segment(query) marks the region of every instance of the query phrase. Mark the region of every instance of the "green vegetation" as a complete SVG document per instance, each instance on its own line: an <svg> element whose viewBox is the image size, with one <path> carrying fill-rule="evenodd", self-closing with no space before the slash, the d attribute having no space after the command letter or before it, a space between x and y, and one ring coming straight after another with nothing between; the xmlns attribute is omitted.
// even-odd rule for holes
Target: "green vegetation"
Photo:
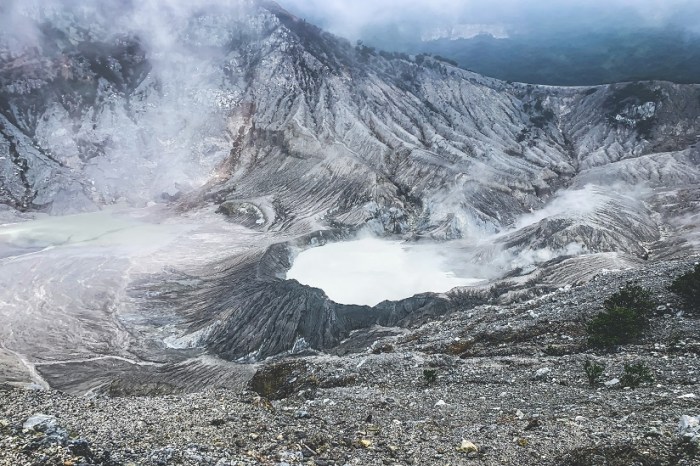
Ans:
<svg viewBox="0 0 700 466"><path fill-rule="evenodd" d="M585 362L583 367L590 386L594 386L598 384L606 366L598 364L594 361L589 359L585 361Z"/></svg>
<svg viewBox="0 0 700 466"><path fill-rule="evenodd" d="M588 339L589 345L599 348L608 348L624 344L632 343L640 338L646 326L643 320L638 313L631 309L619 307L613 307L602 312L591 321L587 327Z"/></svg>
<svg viewBox="0 0 700 466"><path fill-rule="evenodd" d="M621 122L617 120L618 115L624 112L627 107L634 106L640 106L646 103L653 102L659 102L662 96L659 90L652 90L647 84L639 82L634 82L621 87L616 87L613 92L604 103L608 119L611 123L628 125L636 129L639 135L646 138L650 138L655 120L655 116L649 116L644 118L636 117L632 123L625 121Z"/></svg>
<svg viewBox="0 0 700 466"><path fill-rule="evenodd" d="M410 61L411 59L409 55L405 53L395 52L388 52L383 50L379 50L379 55L388 60L401 60Z"/></svg>
<svg viewBox="0 0 700 466"><path fill-rule="evenodd" d="M646 316L655 310L656 304L652 297L651 292L637 285L628 284L616 293L612 295L604 301L604 307L607 309L614 307L622 307L635 310L638 314Z"/></svg>
<svg viewBox="0 0 700 466"><path fill-rule="evenodd" d="M555 116L553 111L549 109L545 109L541 114L533 116L530 119L533 125L541 129L542 129L546 126L548 122L553 121Z"/></svg>
<svg viewBox="0 0 700 466"><path fill-rule="evenodd" d="M697 264L694 269L676 278L670 287L670 290L680 296L690 311L700 312L700 264Z"/></svg>
<svg viewBox="0 0 700 466"><path fill-rule="evenodd" d="M436 60L446 63L447 63L453 66L458 67L459 65L456 61L439 55L435 55L433 58Z"/></svg>
<svg viewBox="0 0 700 466"><path fill-rule="evenodd" d="M423 372L423 379L424 379L426 383L430 385L435 383L437 379L437 370L433 369L424 369Z"/></svg>
<svg viewBox="0 0 700 466"><path fill-rule="evenodd" d="M642 362L634 364L625 364L623 374L620 379L620 383L622 387L636 388L645 383L652 383L654 379L649 368Z"/></svg>
<svg viewBox="0 0 700 466"><path fill-rule="evenodd" d="M588 341L590 346L600 348L609 348L619 345L632 343L638 340L649 325L648 317L655 307L655 303L651 297L650 292L634 285L628 285L604 301L604 310L591 320L587 325Z"/></svg>
<svg viewBox="0 0 700 466"><path fill-rule="evenodd" d="M660 91L651 89L647 84L640 82L634 82L621 87L616 87L611 95L606 99L605 104L610 110L616 113L620 111L629 103L641 104L648 102L657 102L661 97Z"/></svg>

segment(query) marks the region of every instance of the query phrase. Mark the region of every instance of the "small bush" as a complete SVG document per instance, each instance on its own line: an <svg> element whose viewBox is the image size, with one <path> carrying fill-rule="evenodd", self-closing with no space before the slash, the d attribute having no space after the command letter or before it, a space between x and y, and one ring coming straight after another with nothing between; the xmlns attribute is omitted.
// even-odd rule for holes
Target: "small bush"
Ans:
<svg viewBox="0 0 700 466"><path fill-rule="evenodd" d="M600 313L587 325L588 341L589 345L599 348L610 348L619 345L631 343L640 338L647 325L645 319L641 319L638 313L630 309L621 307L614 307Z"/></svg>
<svg viewBox="0 0 700 466"><path fill-rule="evenodd" d="M444 57L443 57L439 55L435 55L434 58L436 60L447 63L455 67L459 67L459 64L455 61L451 59Z"/></svg>
<svg viewBox="0 0 700 466"><path fill-rule="evenodd" d="M424 369L423 372L423 378L428 385L432 384L436 382L437 378L437 370L433 369Z"/></svg>
<svg viewBox="0 0 700 466"><path fill-rule="evenodd" d="M700 311L700 264L697 264L694 269L676 278L670 287L670 290L680 296L689 309L696 312Z"/></svg>
<svg viewBox="0 0 700 466"><path fill-rule="evenodd" d="M604 308L609 309L616 307L622 307L634 310L641 315L647 315L654 311L656 304L649 291L635 285L628 284L604 301Z"/></svg>
<svg viewBox="0 0 700 466"><path fill-rule="evenodd" d="M587 377L590 386L594 386L598 384L605 368L605 365L600 365L595 362L591 360L586 360L583 367Z"/></svg>
<svg viewBox="0 0 700 466"><path fill-rule="evenodd" d="M562 356L566 354L567 354L567 349L564 345L559 345L555 346L551 344L548 344L546 348L543 351L546 355L551 356Z"/></svg>
<svg viewBox="0 0 700 466"><path fill-rule="evenodd" d="M656 305L649 291L634 285L628 285L604 301L604 310L589 322L587 326L588 340L590 346L602 348L608 348L618 345L631 343L639 339L649 325L648 315L655 309Z"/></svg>
<svg viewBox="0 0 700 466"><path fill-rule="evenodd" d="M620 379L620 383L622 387L636 388L644 383L650 383L654 380L650 370L644 363L638 363L634 364L625 364L623 374Z"/></svg>

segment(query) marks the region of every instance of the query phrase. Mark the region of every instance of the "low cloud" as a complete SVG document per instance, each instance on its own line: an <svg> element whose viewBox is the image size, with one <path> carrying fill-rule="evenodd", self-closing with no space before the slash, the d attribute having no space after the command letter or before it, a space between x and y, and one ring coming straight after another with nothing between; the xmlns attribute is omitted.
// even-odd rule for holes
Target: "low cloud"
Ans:
<svg viewBox="0 0 700 466"><path fill-rule="evenodd" d="M97 88L101 98L113 100L113 104L101 106L92 120L85 114L71 113L57 102L48 102L44 114L32 131L40 146L50 148L54 157L67 166L78 167L93 189L93 196L110 202L123 199L139 203L195 188L206 182L214 168L230 151L231 143L226 118L235 111L245 88L213 63L223 63L227 44L238 34L237 21L248 28L246 9L251 2L236 0L207 0L195 2L176 0L0 0L0 58L37 67L44 75L53 72L60 63L69 63L68 70L84 68L71 46L65 44L94 43L121 44L128 40L138 44L147 60L143 67L125 70L137 76L130 84L138 87L130 92L140 92L139 103L132 107L118 85ZM85 161L80 156L81 143L94 154ZM198 20L197 13L210 13L205 20ZM56 53L56 30L62 39ZM21 99L21 86L12 97ZM109 63L121 71L122 64ZM109 86L104 79L98 86Z"/></svg>
<svg viewBox="0 0 700 466"><path fill-rule="evenodd" d="M449 26L457 24L506 25L514 32L525 31L535 28L591 28L611 26L642 27L663 27L672 25L689 29L697 29L700 22L700 2L688 0L564 0L557 2L510 0L400 0L282 0L282 5L298 15L318 24L337 34L353 40L362 38L364 34L373 29L391 27L395 28L416 27L420 29Z"/></svg>

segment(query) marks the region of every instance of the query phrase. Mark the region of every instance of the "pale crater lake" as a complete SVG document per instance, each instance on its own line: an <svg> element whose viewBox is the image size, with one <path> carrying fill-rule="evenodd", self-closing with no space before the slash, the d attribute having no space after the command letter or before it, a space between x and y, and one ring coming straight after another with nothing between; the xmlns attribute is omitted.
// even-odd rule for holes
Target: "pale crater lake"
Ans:
<svg viewBox="0 0 700 466"><path fill-rule="evenodd" d="M447 250L441 251L441 245L437 244L422 245L374 238L366 238L351 241L332 243L304 250L295 259L287 275L287 279L294 279L306 285L322 289L331 300L342 304L375 305L386 300L399 300L424 292L444 293L456 287L476 285L485 281L478 278L457 276L450 270Z"/></svg>

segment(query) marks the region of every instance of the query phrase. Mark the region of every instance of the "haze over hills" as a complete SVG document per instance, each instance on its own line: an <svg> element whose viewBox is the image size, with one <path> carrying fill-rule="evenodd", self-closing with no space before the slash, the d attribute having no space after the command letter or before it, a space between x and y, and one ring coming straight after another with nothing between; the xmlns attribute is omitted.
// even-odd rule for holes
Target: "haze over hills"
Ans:
<svg viewBox="0 0 700 466"><path fill-rule="evenodd" d="M82 216L95 234L80 236L69 218L64 230L35 224L5 228L1 281L3 354L35 379L78 392L102 387L120 373L176 370L177 364L192 364L208 375L196 379L198 388L221 369L200 368L202 354L246 363L285 352L334 348L353 331L377 326L406 326L448 312L457 305L447 294L424 294L372 307L334 303L321 291L284 278L296 254L310 246L347 239L360 230L387 237L443 242L463 276L490 279L490 284L474 288L476 303L491 300L491 284L507 282L511 294L531 295L538 288L587 282L599 269L635 268L649 261L687 256L697 249L700 86L645 82L574 88L512 84L467 71L433 58L381 53L327 33L268 1L240 0L192 6L176 2L133 4L126 8L88 2L24 2L5 5L20 29L3 29L0 38L0 199L4 223L24 222L46 213L54 216L116 208L116 223ZM105 369L104 358L112 358L116 368ZM553 267L564 259L576 266ZM32 286L17 286L20 276Z"/></svg>
<svg viewBox="0 0 700 466"><path fill-rule="evenodd" d="M644 0L628 2L618 0L585 2L570 0L553 4L539 1L516 2L501 0L490 2L445 0L438 2L415 0L398 4L390 1L374 2L359 0L354 9L348 9L342 0L319 2L311 1L290 1L290 6L298 15L338 33L379 49L410 54L428 53L454 61L463 68L503 80L536 84L565 85L591 85L640 80L664 80L679 83L700 83L700 70L697 65L700 46L700 31L697 27L700 8L692 2L673 0L661 3Z"/></svg>
<svg viewBox="0 0 700 466"><path fill-rule="evenodd" d="M679 83L700 83L700 70L698 56L700 49L700 36L677 30L622 30L594 32L574 31L559 31L551 33L534 33L509 36L504 38L494 37L491 32L466 38L443 37L400 44L392 44L376 36L365 42L381 47L412 54L427 53L453 60L461 67L502 80L541 84L574 86L591 85L640 80L661 80Z"/></svg>

